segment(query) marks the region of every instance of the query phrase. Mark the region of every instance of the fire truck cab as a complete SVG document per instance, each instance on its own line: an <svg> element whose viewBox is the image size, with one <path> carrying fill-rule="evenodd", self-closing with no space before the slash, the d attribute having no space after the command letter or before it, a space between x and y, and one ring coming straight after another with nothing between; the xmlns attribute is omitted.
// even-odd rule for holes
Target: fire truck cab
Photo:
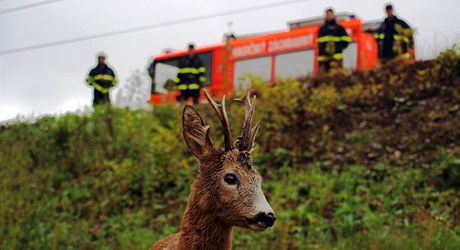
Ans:
<svg viewBox="0 0 460 250"><path fill-rule="evenodd" d="M299 78L317 75L319 70L317 58L318 54L317 37L320 26L323 22L323 18L304 19L288 23L289 29L282 31L236 37L228 36L225 42L207 46L196 46L196 54L202 60L205 67L208 81L204 87L216 97L224 95L231 96L235 90L248 87L248 74L258 75L268 82L275 82L276 77L289 78ZM373 35L363 31L362 20L347 13L337 15L338 22L344 26L352 40L343 53L343 67L353 70L366 70L374 68L378 62L378 47ZM151 104L173 103L180 93L174 87L173 81L176 77L178 70L177 66L180 59L188 55L186 50L180 50L155 56L153 60L155 89L152 89Z"/></svg>

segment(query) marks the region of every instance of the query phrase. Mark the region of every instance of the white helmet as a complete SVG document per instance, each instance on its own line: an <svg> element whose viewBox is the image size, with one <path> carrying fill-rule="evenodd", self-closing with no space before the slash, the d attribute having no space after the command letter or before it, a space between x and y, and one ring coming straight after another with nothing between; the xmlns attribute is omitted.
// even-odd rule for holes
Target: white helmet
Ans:
<svg viewBox="0 0 460 250"><path fill-rule="evenodd" d="M97 58L102 57L107 58L107 54L103 51L99 51L96 55Z"/></svg>

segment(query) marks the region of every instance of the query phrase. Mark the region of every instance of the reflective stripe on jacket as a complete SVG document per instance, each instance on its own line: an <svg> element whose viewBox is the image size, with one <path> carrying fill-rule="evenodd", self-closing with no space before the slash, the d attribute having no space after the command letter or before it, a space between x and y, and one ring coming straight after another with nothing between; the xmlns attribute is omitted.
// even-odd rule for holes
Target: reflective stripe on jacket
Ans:
<svg viewBox="0 0 460 250"><path fill-rule="evenodd" d="M194 83L190 84L179 84L178 87L179 90L197 90L201 88L201 85Z"/></svg>
<svg viewBox="0 0 460 250"><path fill-rule="evenodd" d="M336 54L328 55L322 55L318 56L318 61L320 62L324 62L332 60L339 60L343 59L343 53L334 53Z"/></svg>
<svg viewBox="0 0 460 250"><path fill-rule="evenodd" d="M348 36L323 36L318 38L318 43L328 42L332 41L333 42L339 42L343 41L347 42L351 42L351 38Z"/></svg>

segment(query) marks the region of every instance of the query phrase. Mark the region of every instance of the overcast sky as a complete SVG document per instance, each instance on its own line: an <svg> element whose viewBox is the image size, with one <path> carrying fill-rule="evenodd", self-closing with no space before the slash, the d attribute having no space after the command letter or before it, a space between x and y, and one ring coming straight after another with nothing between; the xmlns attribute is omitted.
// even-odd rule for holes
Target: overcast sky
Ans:
<svg viewBox="0 0 460 250"><path fill-rule="evenodd" d="M387 1L375 0L308 0L279 7L231 15L148 30L79 42L0 56L0 121L23 115L56 114L80 109L91 105L92 91L84 82L88 69L95 64L95 53L103 49L109 56L108 60L117 72L120 82L115 92L123 85L134 70L138 69L145 70L147 64L153 55L160 53L165 48L183 49L188 42L193 41L199 45L221 42L223 32L228 31L227 22L233 22L232 30L238 34L255 33L266 31L285 29L287 21L322 15L325 7L332 6L339 12L343 11L354 12L365 20L381 19L384 13L383 6ZM45 1L46 0L0 0L0 51L96 34L197 16L284 1L282 0L186 0L61 0L32 8L1 14L3 10ZM429 58L438 52L455 43L460 44L460 29L458 13L460 9L460 0L393 0L397 14L409 22L416 30L416 53L419 58Z"/></svg>

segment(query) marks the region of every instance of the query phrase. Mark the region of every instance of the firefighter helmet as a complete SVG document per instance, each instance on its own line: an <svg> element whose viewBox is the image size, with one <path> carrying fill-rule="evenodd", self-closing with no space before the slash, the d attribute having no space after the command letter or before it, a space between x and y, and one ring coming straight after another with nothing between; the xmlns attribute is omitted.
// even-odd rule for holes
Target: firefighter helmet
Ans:
<svg viewBox="0 0 460 250"><path fill-rule="evenodd" d="M103 51L99 51L96 55L97 58L104 57L102 58L107 58L107 54Z"/></svg>

